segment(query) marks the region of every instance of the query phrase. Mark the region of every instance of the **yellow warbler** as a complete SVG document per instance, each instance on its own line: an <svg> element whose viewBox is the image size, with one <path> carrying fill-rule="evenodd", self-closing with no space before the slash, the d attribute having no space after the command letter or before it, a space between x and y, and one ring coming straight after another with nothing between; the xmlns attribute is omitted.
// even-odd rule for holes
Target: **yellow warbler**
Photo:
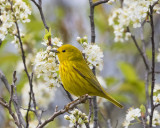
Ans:
<svg viewBox="0 0 160 128"><path fill-rule="evenodd" d="M68 45L64 45L57 49L56 53L57 53L60 63L59 69L60 73L60 76L65 89L72 94L76 96L81 96L87 94L91 96L99 96L107 99L112 103L117 106L121 108L123 108L123 106L110 96L102 87L99 83L97 79L90 68L89 67L84 59L80 50L75 47L71 45L67 44Z"/></svg>

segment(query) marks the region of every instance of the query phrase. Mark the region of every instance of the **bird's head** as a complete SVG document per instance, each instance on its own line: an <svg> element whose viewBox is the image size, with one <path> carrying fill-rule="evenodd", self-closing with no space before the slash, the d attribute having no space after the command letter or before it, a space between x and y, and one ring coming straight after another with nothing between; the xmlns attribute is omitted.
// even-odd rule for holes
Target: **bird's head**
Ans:
<svg viewBox="0 0 160 128"><path fill-rule="evenodd" d="M63 61L69 60L67 61L79 60L83 59L83 57L81 51L75 47L69 44L65 44L67 45L64 45L57 49L56 54L57 52L58 58L61 64Z"/></svg>

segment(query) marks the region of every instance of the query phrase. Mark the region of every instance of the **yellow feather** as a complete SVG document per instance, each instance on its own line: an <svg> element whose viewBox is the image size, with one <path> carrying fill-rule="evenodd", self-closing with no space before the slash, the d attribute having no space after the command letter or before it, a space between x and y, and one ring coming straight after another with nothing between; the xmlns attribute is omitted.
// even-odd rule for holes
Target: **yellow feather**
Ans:
<svg viewBox="0 0 160 128"><path fill-rule="evenodd" d="M88 66L83 58L82 54L77 48L73 46L68 44L69 45L65 45L61 46L57 51L59 52L57 54L60 62L60 66L59 67L61 79L65 89L72 94L76 96L81 96L87 94L91 96L98 96L103 97L107 99L112 103L120 108L123 108L123 106L108 94L102 87L99 83L97 79L90 68Z"/></svg>

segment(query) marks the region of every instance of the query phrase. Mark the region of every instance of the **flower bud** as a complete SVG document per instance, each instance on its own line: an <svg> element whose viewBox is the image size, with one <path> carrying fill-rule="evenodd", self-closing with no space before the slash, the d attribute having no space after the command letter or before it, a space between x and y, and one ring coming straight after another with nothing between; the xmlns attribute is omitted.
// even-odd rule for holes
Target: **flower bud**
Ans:
<svg viewBox="0 0 160 128"><path fill-rule="evenodd" d="M82 38L78 37L76 38L77 42L81 43L80 42L80 39Z"/></svg>
<svg viewBox="0 0 160 128"><path fill-rule="evenodd" d="M70 117L67 115L66 115L63 117L67 120L70 120Z"/></svg>

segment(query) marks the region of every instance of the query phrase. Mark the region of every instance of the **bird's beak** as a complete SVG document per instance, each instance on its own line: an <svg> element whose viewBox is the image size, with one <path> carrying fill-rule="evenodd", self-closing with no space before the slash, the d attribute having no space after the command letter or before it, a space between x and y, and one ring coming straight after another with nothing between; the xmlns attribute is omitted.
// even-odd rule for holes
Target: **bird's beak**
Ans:
<svg viewBox="0 0 160 128"><path fill-rule="evenodd" d="M60 52L54 49L49 51L56 53L60 53Z"/></svg>

